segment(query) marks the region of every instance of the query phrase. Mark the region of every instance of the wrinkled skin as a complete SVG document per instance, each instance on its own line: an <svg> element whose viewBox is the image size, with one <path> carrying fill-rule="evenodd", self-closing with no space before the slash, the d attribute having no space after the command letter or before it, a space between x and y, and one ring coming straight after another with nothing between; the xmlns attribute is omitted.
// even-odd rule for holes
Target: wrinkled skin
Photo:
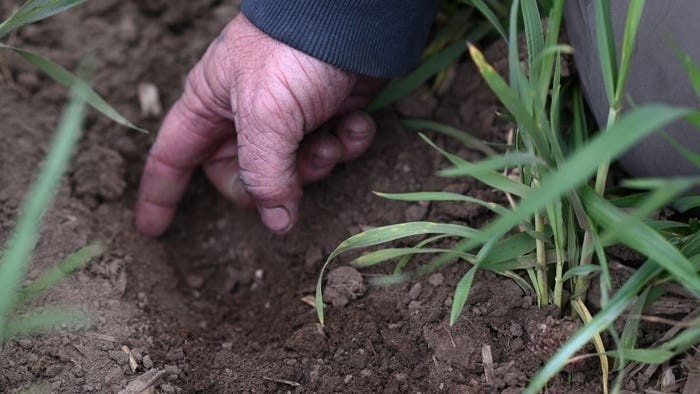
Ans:
<svg viewBox="0 0 700 394"><path fill-rule="evenodd" d="M168 113L151 150L143 173L136 209L136 225L142 233L155 236L162 234L168 227L193 171L200 166L221 194L241 206L257 208L265 225L274 232L283 233L289 231L297 220L303 184L318 180L328 175L337 163L357 157L368 148L375 134L375 124L367 114L361 111L382 84L380 80L345 72L290 47L266 35L240 14L229 23L189 74L183 94Z"/></svg>

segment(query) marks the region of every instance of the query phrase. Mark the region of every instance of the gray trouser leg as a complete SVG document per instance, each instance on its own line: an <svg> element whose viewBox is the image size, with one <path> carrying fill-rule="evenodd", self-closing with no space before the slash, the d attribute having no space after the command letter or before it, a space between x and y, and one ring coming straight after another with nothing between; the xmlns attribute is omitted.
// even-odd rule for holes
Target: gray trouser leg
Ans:
<svg viewBox="0 0 700 394"><path fill-rule="evenodd" d="M651 0L646 2L639 29L626 88L626 92L634 104L653 103L663 103L698 108L700 102L691 85L688 77L676 55L676 50L680 50L690 55L696 65L700 65L700 0ZM593 0L565 0L566 4L566 25L568 34L575 51L575 59L586 97L600 125L605 125L608 112L608 104L603 85L600 63L597 55L594 4ZM622 166L634 176L645 176L700 175L700 169L681 156L661 135L655 134L636 145L619 160ZM677 122L664 129L683 145L696 152L700 152L700 131L685 122ZM613 24L617 39L618 57L620 49L629 0L612 0Z"/></svg>

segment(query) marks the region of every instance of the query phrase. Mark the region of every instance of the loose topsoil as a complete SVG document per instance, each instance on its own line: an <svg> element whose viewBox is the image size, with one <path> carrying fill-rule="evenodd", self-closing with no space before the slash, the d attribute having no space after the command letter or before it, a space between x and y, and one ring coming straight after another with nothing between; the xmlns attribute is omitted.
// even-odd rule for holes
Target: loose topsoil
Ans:
<svg viewBox="0 0 700 394"><path fill-rule="evenodd" d="M387 201L373 195L372 191L450 190L500 202L505 197L473 181L435 178L434 172L447 164L413 132L406 131L399 122L399 115L430 117L469 130L481 138L502 141L508 129L496 116L497 104L471 64L461 64L448 90L436 96L426 88L378 115L379 139L365 157L337 168L332 177L305 190L302 222L287 236L274 236L262 227L255 212L239 210L226 201L198 173L192 183L169 233L158 239L144 238L133 229L133 205L141 168L160 119L141 114L136 91L140 83L154 83L166 108L178 97L186 74L221 28L239 11L235 2L215 0L128 1L99 0L18 31L9 43L33 49L74 71L86 56L93 62L95 88L132 121L154 132L147 135L124 129L91 111L73 163L45 220L28 279L32 279L75 249L97 240L108 250L103 256L41 298L35 305L79 305L94 318L91 328L79 332L56 331L47 335L13 340L0 349L0 392L15 392L30 388L43 392L136 392L136 384L156 380L150 390L160 393L305 392L520 392L544 361L578 324L553 311L541 310L512 280L480 272L462 318L454 328L447 325L453 287L467 268L457 264L418 281L390 287L367 286L368 278L391 269L385 266L361 274L348 267L332 272L335 293L329 295L326 327L319 326L313 308L302 300L312 294L322 262L340 241L364 228L413 220L453 221L477 226L490 219L485 209L463 204L410 204ZM12 54L0 53L0 241L5 242L16 219L18 208L46 152L66 97L67 91ZM600 392L599 367L594 357L573 364L549 383L549 392ZM479 154L434 136L438 144L449 147L468 159L479 159ZM658 382L634 381L625 386L632 391L656 386ZM19 1L0 0L0 15L7 16ZM497 48L487 52L494 62L505 59ZM132 354L138 369L132 370L125 346ZM340 258L333 267L346 267L349 259Z"/></svg>

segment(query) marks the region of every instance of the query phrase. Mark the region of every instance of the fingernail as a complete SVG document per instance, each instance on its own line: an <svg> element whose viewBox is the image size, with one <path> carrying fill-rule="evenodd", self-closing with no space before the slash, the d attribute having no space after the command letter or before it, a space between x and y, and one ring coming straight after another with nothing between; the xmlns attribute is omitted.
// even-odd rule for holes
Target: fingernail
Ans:
<svg viewBox="0 0 700 394"><path fill-rule="evenodd" d="M363 141L368 139L371 133L366 130L367 129L361 128L349 128L348 133L349 138L354 141Z"/></svg>
<svg viewBox="0 0 700 394"><path fill-rule="evenodd" d="M260 213L263 221L267 227L276 232L281 232L287 229L290 225L290 220L291 220L289 212L283 207L273 207L271 208L260 208Z"/></svg>

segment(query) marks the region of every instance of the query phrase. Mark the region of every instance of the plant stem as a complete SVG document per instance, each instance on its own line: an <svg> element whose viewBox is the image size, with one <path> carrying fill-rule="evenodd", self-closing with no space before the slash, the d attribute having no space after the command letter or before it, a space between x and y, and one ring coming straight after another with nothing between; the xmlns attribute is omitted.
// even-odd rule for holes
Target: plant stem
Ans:
<svg viewBox="0 0 700 394"><path fill-rule="evenodd" d="M584 235L579 266L590 264L592 261L592 257L594 252L592 235L590 231L586 231ZM595 191L602 196L604 195L609 170L610 162L606 161L599 165L596 177L595 186ZM585 276L578 276L575 282L574 289L574 295L573 300L581 300L585 299L590 283L590 278ZM618 119L620 112L620 105L612 105L609 110L606 129L610 128Z"/></svg>
<svg viewBox="0 0 700 394"><path fill-rule="evenodd" d="M579 262L579 266L590 264L592 260L593 252L593 241L592 232L586 231L584 235L581 251L581 257ZM590 278L583 276L579 276L575 279L573 300L585 300L590 283Z"/></svg>
<svg viewBox="0 0 700 394"><path fill-rule="evenodd" d="M562 278L563 276L564 260L561 247L557 245L556 250L556 269L555 273L554 296L554 303L560 310L562 309L563 289L563 282Z"/></svg>
<svg viewBox="0 0 700 394"><path fill-rule="evenodd" d="M539 296L538 305L542 307L548 304L548 294L547 273L546 250L544 241L539 238L536 241L537 274L538 285L540 289ZM544 233L544 220L542 214L539 213L535 215L535 231L539 234Z"/></svg>

